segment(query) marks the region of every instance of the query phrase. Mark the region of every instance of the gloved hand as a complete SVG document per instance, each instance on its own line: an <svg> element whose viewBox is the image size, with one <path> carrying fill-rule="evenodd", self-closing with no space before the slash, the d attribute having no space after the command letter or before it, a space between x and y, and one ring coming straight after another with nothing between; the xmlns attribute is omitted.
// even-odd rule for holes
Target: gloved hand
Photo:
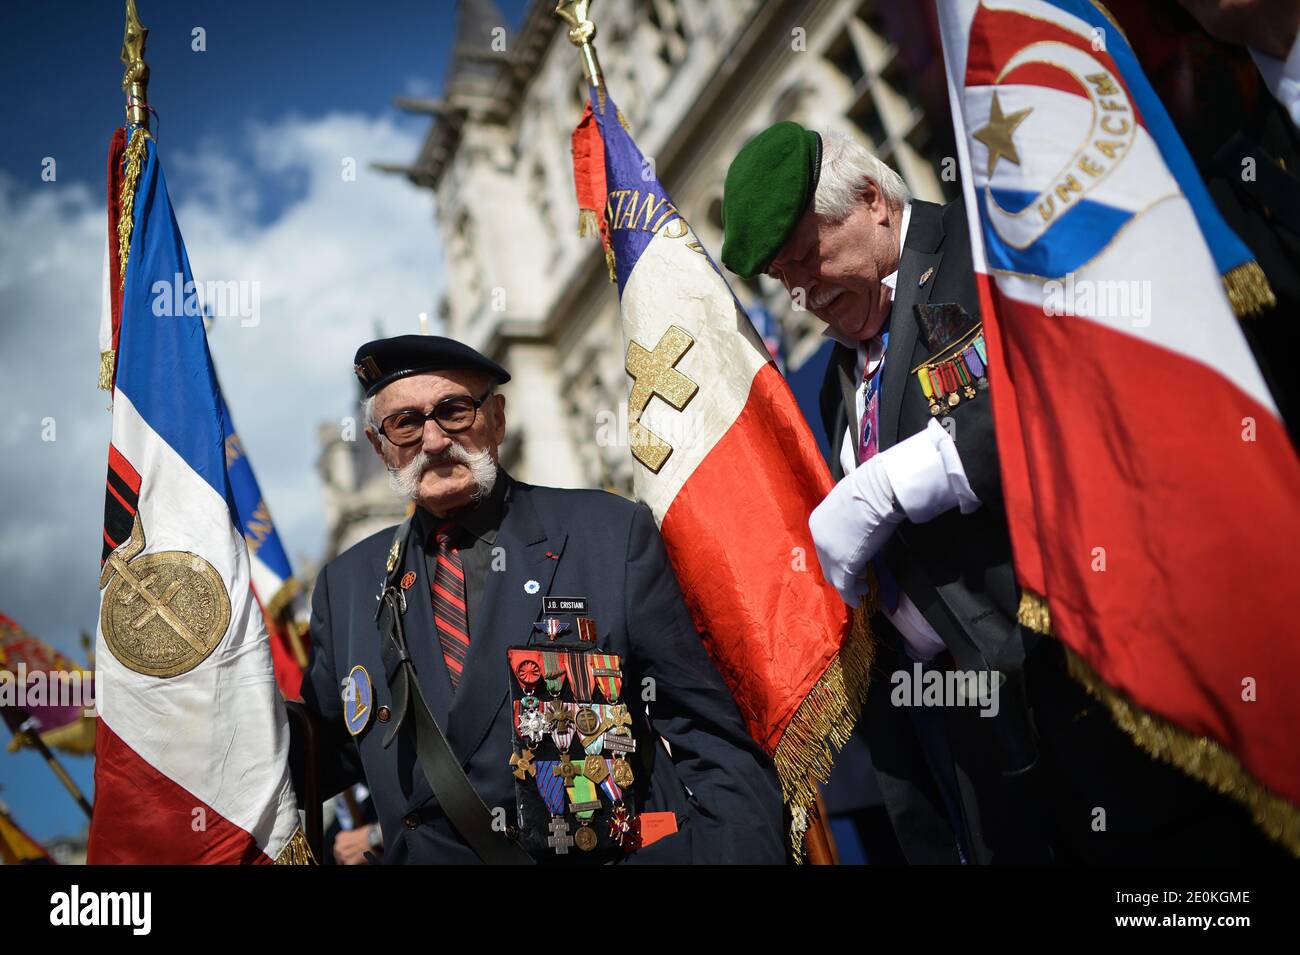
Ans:
<svg viewBox="0 0 1300 955"><path fill-rule="evenodd" d="M906 515L896 498L885 467L885 455L881 454L864 463L843 478L811 514L809 522L819 562L825 577L851 607L856 605L868 586L862 577L870 561L880 550Z"/></svg>

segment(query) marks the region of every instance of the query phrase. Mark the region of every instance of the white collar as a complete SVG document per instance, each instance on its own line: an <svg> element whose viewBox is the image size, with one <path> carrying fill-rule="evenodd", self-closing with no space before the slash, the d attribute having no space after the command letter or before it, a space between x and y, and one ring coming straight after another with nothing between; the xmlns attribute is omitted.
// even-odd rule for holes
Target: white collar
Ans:
<svg viewBox="0 0 1300 955"><path fill-rule="evenodd" d="M848 348L858 349L864 342L847 339L827 325L823 332L823 337L828 338ZM905 246L905 239L910 220L911 202L904 204L901 223L899 239L899 263ZM895 291L898 273L897 269L881 279L882 286L889 288L891 293Z"/></svg>

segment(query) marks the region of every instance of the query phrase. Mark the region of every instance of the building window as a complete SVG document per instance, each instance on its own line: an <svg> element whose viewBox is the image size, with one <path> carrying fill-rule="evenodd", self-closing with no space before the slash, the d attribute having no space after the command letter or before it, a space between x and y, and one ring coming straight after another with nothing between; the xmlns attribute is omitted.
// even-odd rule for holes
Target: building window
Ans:
<svg viewBox="0 0 1300 955"><path fill-rule="evenodd" d="M858 7L823 53L823 58L852 88L845 114L853 130L878 157L899 171L918 198L949 202L961 191L957 181L945 182L941 176L943 158L955 155L947 105L925 104L923 85L929 85L929 77L918 77L916 36L926 36L926 24L922 18L914 21L894 15L883 17L877 0L869 0ZM937 49L933 58L942 67Z"/></svg>
<svg viewBox="0 0 1300 955"><path fill-rule="evenodd" d="M659 40L657 54L665 66L671 66L684 59L687 50L685 30L678 6L678 0L650 0L645 5L648 19L658 36Z"/></svg>

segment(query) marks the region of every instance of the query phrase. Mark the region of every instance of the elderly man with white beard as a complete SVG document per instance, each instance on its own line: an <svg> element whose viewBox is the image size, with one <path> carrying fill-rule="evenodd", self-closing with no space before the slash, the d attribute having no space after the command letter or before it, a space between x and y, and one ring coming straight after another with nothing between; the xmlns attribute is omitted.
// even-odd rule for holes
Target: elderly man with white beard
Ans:
<svg viewBox="0 0 1300 955"><path fill-rule="evenodd" d="M747 732L737 707L699 640L649 509L606 492L538 487L513 479L499 467L499 450L506 433L505 397L496 390L511 378L500 365L462 343L436 336L410 335L367 343L357 352L354 369L365 391L366 437L389 471L394 491L416 505L407 521L364 540L322 568L313 594L312 659L303 687L304 703L322 722L322 796L365 779L380 819L384 863L782 862L784 855L781 795L773 764ZM295 737L292 762L299 782L306 762L304 741Z"/></svg>

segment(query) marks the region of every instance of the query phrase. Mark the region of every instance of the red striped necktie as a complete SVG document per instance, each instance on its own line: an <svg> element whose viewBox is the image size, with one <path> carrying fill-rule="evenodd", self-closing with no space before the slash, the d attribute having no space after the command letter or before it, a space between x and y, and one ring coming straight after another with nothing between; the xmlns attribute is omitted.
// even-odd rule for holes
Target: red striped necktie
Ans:
<svg viewBox="0 0 1300 955"><path fill-rule="evenodd" d="M436 568L432 585L432 598L435 624L453 690L459 685L469 646L469 635L467 622L465 581L460 549L453 543L458 530L456 523L448 521L439 526L435 532L436 551Z"/></svg>

